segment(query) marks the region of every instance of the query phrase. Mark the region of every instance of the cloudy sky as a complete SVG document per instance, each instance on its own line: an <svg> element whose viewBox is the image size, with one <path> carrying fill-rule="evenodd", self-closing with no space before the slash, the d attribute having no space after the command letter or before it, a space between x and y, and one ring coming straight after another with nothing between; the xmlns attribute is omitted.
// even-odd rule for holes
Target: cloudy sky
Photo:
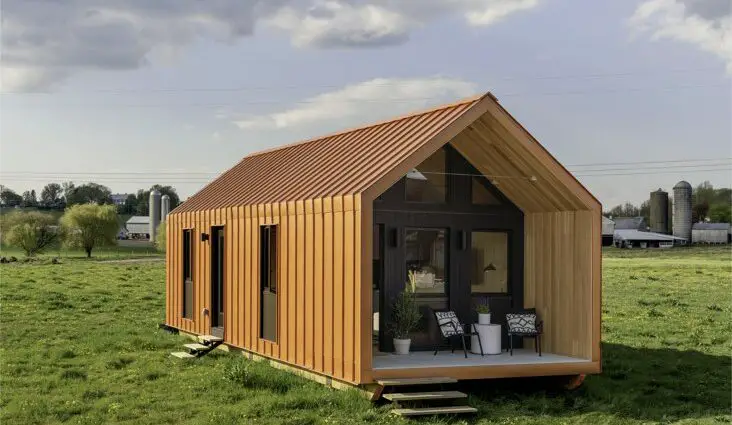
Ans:
<svg viewBox="0 0 732 425"><path fill-rule="evenodd" d="M670 190L677 180L732 185L732 16L730 0L623 0L596 2L573 0L194 0L1 0L2 14L0 125L0 180L17 191L40 188L49 181L96 181L109 185L114 192L129 192L155 183L175 185L184 198L249 152L338 130L491 90L512 114L609 207L626 200L641 202L658 186Z"/></svg>

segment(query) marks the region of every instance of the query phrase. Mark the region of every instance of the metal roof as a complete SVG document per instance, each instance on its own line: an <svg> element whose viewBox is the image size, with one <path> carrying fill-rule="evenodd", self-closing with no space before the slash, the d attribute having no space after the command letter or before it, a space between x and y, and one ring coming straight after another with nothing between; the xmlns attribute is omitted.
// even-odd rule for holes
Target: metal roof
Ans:
<svg viewBox="0 0 732 425"><path fill-rule="evenodd" d="M694 223L691 230L722 230L727 231L731 228L729 223Z"/></svg>
<svg viewBox="0 0 732 425"><path fill-rule="evenodd" d="M684 240L686 239L668 235L651 232L646 232L633 229L616 229L614 233L614 239L627 240L654 241L663 241Z"/></svg>
<svg viewBox="0 0 732 425"><path fill-rule="evenodd" d="M126 224L149 224L150 220L149 216L131 216L126 222Z"/></svg>
<svg viewBox="0 0 732 425"><path fill-rule="evenodd" d="M645 221L644 217L617 217L612 219L615 223L615 229L632 229L639 230L643 227L645 227Z"/></svg>
<svg viewBox="0 0 732 425"><path fill-rule="evenodd" d="M518 178L507 179L500 189L520 208L538 210L573 210L599 208L599 202L502 108L490 92L465 100L382 122L248 155L175 209L172 214L236 206L265 204L358 194L385 189L412 168L411 162L426 157L438 148L437 144L451 143L461 152L479 148L480 154L474 154L475 166L484 174L485 164L499 160L492 171L502 175L516 174ZM525 155L520 161L495 157L492 150L499 149L497 141L486 149L472 141L471 131L476 135L487 134L486 126L492 126L494 132L509 132L501 140L500 153ZM541 178L528 179L532 174Z"/></svg>

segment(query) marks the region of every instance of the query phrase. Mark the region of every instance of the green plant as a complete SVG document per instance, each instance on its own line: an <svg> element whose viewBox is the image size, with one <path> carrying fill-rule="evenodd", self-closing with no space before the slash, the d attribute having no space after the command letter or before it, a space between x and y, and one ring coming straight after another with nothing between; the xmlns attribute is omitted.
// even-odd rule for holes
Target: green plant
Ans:
<svg viewBox="0 0 732 425"><path fill-rule="evenodd" d="M394 302L392 309L392 319L390 325L390 329L394 337L398 339L406 339L412 331L416 330L422 317L419 311L415 294L416 282L414 273L410 270L409 275L409 280L403 291L398 294Z"/></svg>
<svg viewBox="0 0 732 425"><path fill-rule="evenodd" d="M487 302L484 304L480 304L476 306L476 309L475 309L478 314L488 314L491 312L488 304Z"/></svg>
<svg viewBox="0 0 732 425"><path fill-rule="evenodd" d="M166 250L167 231L166 220L161 221L156 230L155 241L155 245L157 250L161 252L165 252Z"/></svg>

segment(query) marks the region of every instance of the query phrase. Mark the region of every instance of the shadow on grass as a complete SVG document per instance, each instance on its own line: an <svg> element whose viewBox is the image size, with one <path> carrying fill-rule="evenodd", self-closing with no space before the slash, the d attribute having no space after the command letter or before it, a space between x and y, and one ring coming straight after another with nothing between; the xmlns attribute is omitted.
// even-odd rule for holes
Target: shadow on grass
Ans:
<svg viewBox="0 0 732 425"><path fill-rule="evenodd" d="M732 361L729 356L717 356L695 351L679 351L671 349L636 348L617 344L603 344L603 371L601 375L588 376L583 386L573 391L557 390L557 378L518 379L475 382L467 382L464 389L475 395L470 402L481 410L481 417L495 419L516 417L516 415L535 416L564 417L595 413L602 413L616 417L655 421L668 421L706 417L729 417L732 406L730 376Z"/></svg>

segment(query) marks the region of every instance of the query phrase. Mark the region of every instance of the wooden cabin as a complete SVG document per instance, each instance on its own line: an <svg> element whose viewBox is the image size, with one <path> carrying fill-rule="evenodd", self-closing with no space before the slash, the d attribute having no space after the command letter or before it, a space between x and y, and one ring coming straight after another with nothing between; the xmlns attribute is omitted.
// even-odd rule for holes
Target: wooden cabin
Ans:
<svg viewBox="0 0 732 425"><path fill-rule="evenodd" d="M167 220L167 281L166 325L192 335L219 334L226 346L319 376L330 382L363 385L390 378L449 377L462 380L529 376L590 374L600 372L601 298L601 204L508 113L490 93L467 100L247 156L170 213ZM544 323L541 357L528 342L512 354L482 355L431 351L439 335L431 310L450 309L465 323L475 322L474 305L486 302L491 306L493 323L503 324L506 312L534 307ZM389 328L391 301L404 287L409 270L421 273L416 295L423 315L422 326L412 336L412 354L405 356L394 355ZM501 346L508 347L504 328Z"/></svg>

